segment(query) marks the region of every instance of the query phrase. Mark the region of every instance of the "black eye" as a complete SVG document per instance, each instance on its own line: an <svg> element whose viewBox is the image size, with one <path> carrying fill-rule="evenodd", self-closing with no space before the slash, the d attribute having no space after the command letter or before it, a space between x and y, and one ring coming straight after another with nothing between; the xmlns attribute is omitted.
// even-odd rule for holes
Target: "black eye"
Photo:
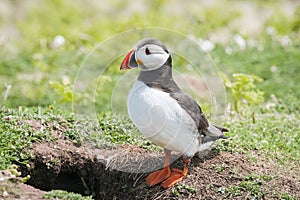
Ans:
<svg viewBox="0 0 300 200"><path fill-rule="evenodd" d="M145 51L146 55L150 55L151 54L150 50L146 47Z"/></svg>
<svg viewBox="0 0 300 200"><path fill-rule="evenodd" d="M169 54L168 50L163 50L168 54Z"/></svg>

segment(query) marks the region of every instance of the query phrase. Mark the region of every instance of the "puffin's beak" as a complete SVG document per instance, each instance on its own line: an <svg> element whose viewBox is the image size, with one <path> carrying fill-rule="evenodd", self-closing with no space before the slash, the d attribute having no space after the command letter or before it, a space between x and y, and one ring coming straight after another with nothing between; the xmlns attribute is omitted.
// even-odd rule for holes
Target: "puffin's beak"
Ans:
<svg viewBox="0 0 300 200"><path fill-rule="evenodd" d="M135 51L133 50L131 50L126 56L123 60L120 67L120 70L129 69L138 67L138 64L135 58Z"/></svg>

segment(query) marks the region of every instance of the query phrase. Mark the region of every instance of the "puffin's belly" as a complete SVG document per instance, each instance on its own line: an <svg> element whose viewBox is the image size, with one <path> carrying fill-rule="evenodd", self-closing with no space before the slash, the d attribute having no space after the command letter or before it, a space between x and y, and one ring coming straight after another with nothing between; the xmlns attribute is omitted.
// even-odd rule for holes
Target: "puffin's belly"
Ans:
<svg viewBox="0 0 300 200"><path fill-rule="evenodd" d="M141 133L148 139L154 143L164 148L186 154L186 155L191 156L196 152L199 145L197 128L193 120L183 108L178 104L176 100L170 97L169 94L160 90L149 87L142 82L137 81L129 92L127 102L129 116Z"/></svg>

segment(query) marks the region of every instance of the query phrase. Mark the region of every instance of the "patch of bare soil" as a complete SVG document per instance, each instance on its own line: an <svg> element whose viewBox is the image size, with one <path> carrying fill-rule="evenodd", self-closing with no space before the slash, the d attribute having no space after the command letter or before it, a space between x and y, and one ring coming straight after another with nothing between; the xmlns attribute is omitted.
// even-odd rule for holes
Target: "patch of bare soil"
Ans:
<svg viewBox="0 0 300 200"><path fill-rule="evenodd" d="M41 199L46 192L35 188L29 185L24 184L21 179L22 178L17 178L8 170L2 170L4 171L0 171L0 199L14 199L29 200L29 199L33 200L37 199Z"/></svg>
<svg viewBox="0 0 300 200"><path fill-rule="evenodd" d="M161 167L163 162L163 156L134 146L122 145L112 148L96 148L92 145L86 144L79 147L75 146L71 141L60 139L57 140L34 144L31 149L33 156L30 162L30 168L22 168L22 174L25 176L30 173L31 179L26 183L36 188L46 191L54 189L61 189L88 195L92 195L96 199L215 199L278 199L280 194L288 193L296 198L300 198L299 194L300 188L299 179L299 173L296 168L292 171L278 169L277 165L270 161L262 159L256 155L256 161L254 161L244 154L222 152L221 154L213 151L203 153L201 156L193 158L188 176L178 185L168 189L164 189L159 186L149 187L145 184L145 179L149 171ZM37 190L27 185L23 185L19 192L19 197L23 197L23 192L27 194ZM178 167L182 168L182 160L175 156L172 167ZM35 194L44 194L41 190Z"/></svg>

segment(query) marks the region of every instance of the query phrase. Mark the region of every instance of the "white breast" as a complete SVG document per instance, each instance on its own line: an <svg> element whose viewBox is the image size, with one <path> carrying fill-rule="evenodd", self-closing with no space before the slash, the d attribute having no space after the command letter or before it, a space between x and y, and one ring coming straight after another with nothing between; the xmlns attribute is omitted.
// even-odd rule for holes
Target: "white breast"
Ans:
<svg viewBox="0 0 300 200"><path fill-rule="evenodd" d="M199 148L198 133L197 128L194 122L187 112L178 104L176 100L170 97L169 94L160 90L146 86L143 82L137 81L133 86L128 95L127 103L129 116L140 132L148 139L154 143L162 147L170 150L179 152L188 156L193 156Z"/></svg>

